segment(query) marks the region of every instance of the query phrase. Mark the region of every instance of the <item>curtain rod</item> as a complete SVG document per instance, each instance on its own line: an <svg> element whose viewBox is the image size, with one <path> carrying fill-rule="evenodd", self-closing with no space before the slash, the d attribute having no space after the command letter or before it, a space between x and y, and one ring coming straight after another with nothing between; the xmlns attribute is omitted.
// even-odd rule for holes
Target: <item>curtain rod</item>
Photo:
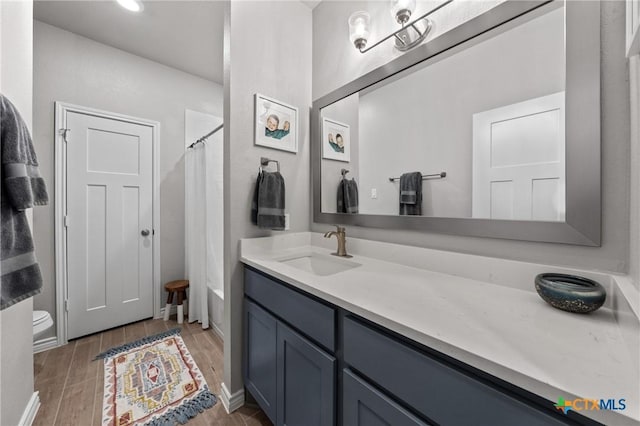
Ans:
<svg viewBox="0 0 640 426"><path fill-rule="evenodd" d="M224 124L225 123L222 123L216 128L204 136L200 138L195 142L188 146L188 148L193 148L196 144L204 142L207 139L218 131L223 128Z"/></svg>

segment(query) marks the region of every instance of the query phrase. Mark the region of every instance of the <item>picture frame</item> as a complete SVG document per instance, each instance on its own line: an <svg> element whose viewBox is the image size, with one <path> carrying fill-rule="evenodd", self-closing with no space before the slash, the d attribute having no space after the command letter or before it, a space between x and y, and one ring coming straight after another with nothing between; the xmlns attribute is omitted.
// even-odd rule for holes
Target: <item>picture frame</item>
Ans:
<svg viewBox="0 0 640 426"><path fill-rule="evenodd" d="M350 145L351 141L350 136L350 125L323 116L322 121L322 155L324 159L337 160L335 161L350 162Z"/></svg>
<svg viewBox="0 0 640 426"><path fill-rule="evenodd" d="M254 122L255 126L254 143L257 146L261 146L296 153L298 152L298 108L272 98L256 93L255 98Z"/></svg>

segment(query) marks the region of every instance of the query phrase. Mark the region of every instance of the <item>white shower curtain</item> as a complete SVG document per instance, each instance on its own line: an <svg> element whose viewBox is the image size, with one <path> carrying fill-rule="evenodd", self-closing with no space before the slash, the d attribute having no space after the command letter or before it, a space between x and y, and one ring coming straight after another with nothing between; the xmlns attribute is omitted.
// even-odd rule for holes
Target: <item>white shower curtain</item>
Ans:
<svg viewBox="0 0 640 426"><path fill-rule="evenodd" d="M215 211L216 203L221 203L222 198L214 175L223 172L214 170L214 149L207 145L215 141L209 141L203 143L199 143L193 148L187 150L185 156L185 166L186 170L185 183L186 189L185 228L186 268L187 278L190 282L188 322L200 322L203 328L209 328L208 299L208 289L213 288L216 277L216 266L222 263L217 260L223 253L217 253L214 249L215 233L221 219Z"/></svg>

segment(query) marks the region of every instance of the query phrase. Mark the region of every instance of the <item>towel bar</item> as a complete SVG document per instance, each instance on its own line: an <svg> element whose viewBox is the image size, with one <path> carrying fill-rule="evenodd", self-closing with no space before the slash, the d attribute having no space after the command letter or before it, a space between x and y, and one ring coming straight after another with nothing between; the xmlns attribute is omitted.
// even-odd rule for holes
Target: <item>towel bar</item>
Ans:
<svg viewBox="0 0 640 426"><path fill-rule="evenodd" d="M422 179L425 180L432 178L440 179L446 177L447 173L443 171L439 173L422 175ZM400 180L400 177L391 177L390 176L389 181L394 182L392 181Z"/></svg>

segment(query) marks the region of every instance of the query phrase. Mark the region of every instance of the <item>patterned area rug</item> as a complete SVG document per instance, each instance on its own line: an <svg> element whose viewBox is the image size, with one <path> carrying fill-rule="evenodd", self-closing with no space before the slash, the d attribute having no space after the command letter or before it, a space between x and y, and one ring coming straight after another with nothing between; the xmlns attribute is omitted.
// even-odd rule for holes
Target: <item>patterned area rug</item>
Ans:
<svg viewBox="0 0 640 426"><path fill-rule="evenodd" d="M179 334L179 328L108 350L96 357L104 359L104 381L103 426L123 426L134 425L157 426L172 426L178 423L182 424L216 403L216 398L209 390L204 378Z"/></svg>

